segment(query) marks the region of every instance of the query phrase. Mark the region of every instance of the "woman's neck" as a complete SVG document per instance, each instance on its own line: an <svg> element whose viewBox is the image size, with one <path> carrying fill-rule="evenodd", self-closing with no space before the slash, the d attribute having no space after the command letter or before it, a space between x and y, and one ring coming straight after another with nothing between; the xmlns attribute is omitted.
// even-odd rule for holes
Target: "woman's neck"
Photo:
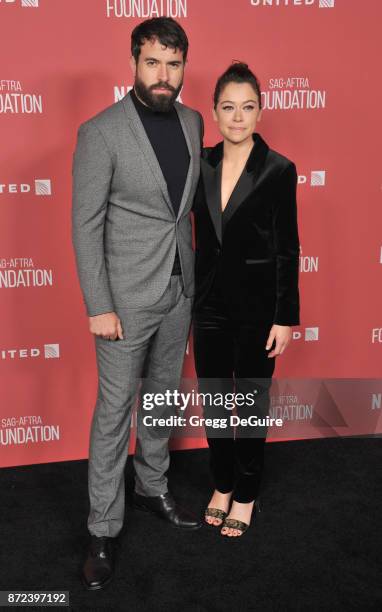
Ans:
<svg viewBox="0 0 382 612"><path fill-rule="evenodd" d="M223 153L223 157L226 162L235 164L247 159L254 145L253 137L251 137L240 143L234 143L225 139L224 138Z"/></svg>

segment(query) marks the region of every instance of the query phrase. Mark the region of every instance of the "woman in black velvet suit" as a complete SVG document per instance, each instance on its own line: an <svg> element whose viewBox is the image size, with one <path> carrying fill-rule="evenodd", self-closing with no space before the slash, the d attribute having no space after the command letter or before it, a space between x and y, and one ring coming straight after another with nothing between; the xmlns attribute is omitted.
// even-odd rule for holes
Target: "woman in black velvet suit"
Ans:
<svg viewBox="0 0 382 612"><path fill-rule="evenodd" d="M247 394L247 401L235 403L237 414L241 419L253 415L266 417L269 406L269 390L277 356L283 352L292 337L291 326L299 324L298 266L299 250L296 203L297 175L295 165L285 157L272 150L254 129L261 116L261 99L258 81L246 64L234 63L217 81L214 99L214 116L224 140L215 146L204 149L201 162L201 178L194 205L196 240L196 292L194 306L194 352L200 392ZM206 511L205 522L217 526L222 525L221 534L227 536L240 536L250 523L253 507L259 509L257 498L263 466L264 445L267 427L242 426L237 427L235 436L232 428L218 430L206 426L215 490ZM232 415L227 409L204 404L205 417L228 418ZM252 392L257 401L248 400Z"/></svg>

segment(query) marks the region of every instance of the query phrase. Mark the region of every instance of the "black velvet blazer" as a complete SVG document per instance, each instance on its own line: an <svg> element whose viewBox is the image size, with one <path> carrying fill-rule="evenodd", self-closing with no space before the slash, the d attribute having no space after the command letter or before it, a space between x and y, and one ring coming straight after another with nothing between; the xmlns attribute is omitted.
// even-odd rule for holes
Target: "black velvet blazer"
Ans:
<svg viewBox="0 0 382 612"><path fill-rule="evenodd" d="M214 148L203 148L200 179L193 207L195 223L196 250L195 293L194 309L196 313L206 302L214 279L219 283L225 302L236 315L252 322L266 324L299 325L299 294L298 290L299 244L296 201L297 174L295 164L270 148L257 132L254 136L254 145L245 168L234 189L223 213L221 211L221 183L223 142L218 143Z"/></svg>

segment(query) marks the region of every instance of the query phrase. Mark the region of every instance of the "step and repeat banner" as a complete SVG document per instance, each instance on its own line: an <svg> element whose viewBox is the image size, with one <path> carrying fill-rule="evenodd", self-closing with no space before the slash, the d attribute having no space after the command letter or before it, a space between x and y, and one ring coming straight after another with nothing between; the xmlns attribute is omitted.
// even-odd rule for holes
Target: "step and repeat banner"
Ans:
<svg viewBox="0 0 382 612"><path fill-rule="evenodd" d="M205 145L211 146L221 139L212 118L212 96L216 79L234 59L246 62L261 80L264 114L258 130L271 147L295 161L298 171L298 209L301 246L300 261L301 325L293 329L293 340L277 364L277 380L271 396L271 414L285 421L284 435L271 430L269 440L342 435L366 435L381 431L382 300L381 296L382 240L380 138L381 96L379 39L382 8L380 0L69 0L0 0L0 362L1 384L0 423L0 466L7 466L85 458L88 454L89 430L96 397L97 379L94 347L77 278L71 240L71 169L78 125L107 106L121 99L133 84L129 63L131 30L144 18L169 15L180 21L191 41L181 100L202 113L205 121ZM177 448L204 446L203 435L193 435L174 440ZM184 378L195 379L191 336L185 361Z"/></svg>

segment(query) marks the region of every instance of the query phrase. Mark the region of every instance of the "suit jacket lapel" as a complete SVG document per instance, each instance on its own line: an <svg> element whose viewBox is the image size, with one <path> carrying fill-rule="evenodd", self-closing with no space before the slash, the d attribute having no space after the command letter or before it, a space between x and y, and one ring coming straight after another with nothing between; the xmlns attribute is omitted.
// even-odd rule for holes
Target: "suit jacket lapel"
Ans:
<svg viewBox="0 0 382 612"><path fill-rule="evenodd" d="M256 178L253 173L247 171L246 167L244 167L243 171L237 182L224 210L222 217L223 228L223 232L228 222L241 204L254 189L256 182Z"/></svg>
<svg viewBox="0 0 382 612"><path fill-rule="evenodd" d="M214 226L217 237L221 245L222 242L222 225L221 202L221 176L222 164L220 160L216 167L210 165L203 157L201 160L201 171L203 178L204 188L206 200L212 222Z"/></svg>
<svg viewBox="0 0 382 612"><path fill-rule="evenodd" d="M240 206L250 194L254 192L258 187L266 156L269 149L259 134L253 134L254 146L250 154L245 167L231 195L223 214L223 229Z"/></svg>
<svg viewBox="0 0 382 612"><path fill-rule="evenodd" d="M157 158L149 139L143 126L129 93L123 98L124 111L125 110L130 126L143 153L152 172L161 190L172 215L174 217L174 211L168 191L167 185Z"/></svg>
<svg viewBox="0 0 382 612"><path fill-rule="evenodd" d="M178 214L178 218L180 217L188 199L192 185L192 181L194 173L194 168L195 160L198 155L197 151L193 149L194 142L190 136L190 129L187 124L187 120L182 105L176 102L175 106L182 128L184 134L190 157L190 161L188 171L181 202L179 208Z"/></svg>
<svg viewBox="0 0 382 612"><path fill-rule="evenodd" d="M222 242L222 217L223 219L224 228L247 197L257 189L262 181L264 174L263 170L265 161L269 147L257 132L253 136L254 142L254 146L247 161L246 165L231 195L223 214L221 212L221 179L223 152L223 142L218 143L206 156L206 159L202 159L201 167L204 182L206 201L215 230L220 243Z"/></svg>

